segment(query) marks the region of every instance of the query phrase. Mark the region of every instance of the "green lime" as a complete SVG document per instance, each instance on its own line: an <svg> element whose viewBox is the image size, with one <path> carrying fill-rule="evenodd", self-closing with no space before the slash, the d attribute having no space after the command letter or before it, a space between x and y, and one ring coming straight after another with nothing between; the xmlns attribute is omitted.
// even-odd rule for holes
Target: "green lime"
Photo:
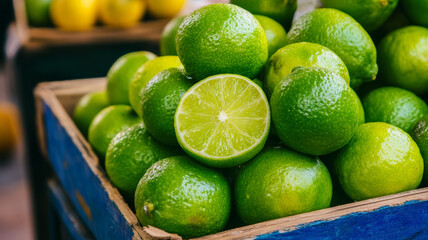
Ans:
<svg viewBox="0 0 428 240"><path fill-rule="evenodd" d="M324 155L330 153L339 149L348 143L355 132L361 120L360 103L358 97L342 77L327 69L321 68L298 68L285 78L281 83L276 86L271 98L272 120L278 135L284 144L297 151L304 153L315 155Z"/></svg>
<svg viewBox="0 0 428 240"><path fill-rule="evenodd" d="M252 79L258 74L267 60L268 56L268 46L266 37L263 28L255 17L247 11L241 8L231 4L211 4L195 11L186 18L180 26L176 37L177 51L179 57L187 73L196 80L201 80L212 75L228 73L242 75Z"/></svg>
<svg viewBox="0 0 428 240"><path fill-rule="evenodd" d="M176 68L170 68L159 73L150 80L143 91L141 100L142 110L142 117L148 131L159 141L168 145L179 145L175 134L174 123L174 116L179 102L184 93L194 84L193 80L185 76L183 72Z"/></svg>
<svg viewBox="0 0 428 240"><path fill-rule="evenodd" d="M424 168L423 160L418 147L408 134L399 128L389 124L380 122L368 123L360 125L357 131L348 145L341 150L335 162L335 170L338 175L340 183L347 195L354 200L362 200L396 193L414 189L418 187L422 179Z"/></svg>
<svg viewBox="0 0 428 240"><path fill-rule="evenodd" d="M44 27L51 25L50 10L51 0L25 0L25 8L27 15L28 20L31 26Z"/></svg>
<svg viewBox="0 0 428 240"><path fill-rule="evenodd" d="M161 55L165 56L166 55L172 55L176 56L177 54L176 47L176 43L175 41L179 26L183 21L186 16L182 16L174 18L172 20L168 22L168 23L163 30L160 42L160 51Z"/></svg>
<svg viewBox="0 0 428 240"><path fill-rule="evenodd" d="M137 71L143 64L149 60L156 58L156 55L150 52L144 51L134 52L126 54L119 58L112 66L109 71L107 75L107 93L109 102L111 105L118 104L124 104L129 105L129 90L130 84L134 75Z"/></svg>
<svg viewBox="0 0 428 240"><path fill-rule="evenodd" d="M381 78L388 83L411 91L418 94L423 94L428 92L428 29L426 28L415 26L408 26L395 31L386 36L381 42L378 49L379 51L379 67L381 71Z"/></svg>
<svg viewBox="0 0 428 240"><path fill-rule="evenodd" d="M398 0L361 0L357 1L351 0L321 0L323 7L330 8L334 8L342 11L350 15L364 27L367 31L371 31L375 30L381 26L388 18L392 13L397 6Z"/></svg>
<svg viewBox="0 0 428 240"><path fill-rule="evenodd" d="M261 25L264 30L267 39L268 47L268 58L272 55L279 49L287 44L287 34L283 27L277 22L271 18L259 15L254 15Z"/></svg>
<svg viewBox="0 0 428 240"><path fill-rule="evenodd" d="M288 34L289 43L302 42L311 42L320 44L327 47L336 53L343 61L346 65L351 79L350 83L351 87L358 87L361 83L374 80L378 72L378 67L376 63L376 49L371 38L360 24L347 14L335 9L325 9L317 9L309 13L304 15L295 21Z"/></svg>
<svg viewBox="0 0 428 240"><path fill-rule="evenodd" d="M339 57L331 50L321 45L313 43L302 42L288 45L278 50L269 60L265 67L263 79L267 96L271 96L276 85L286 76L291 73L294 68L299 67L321 67L329 69L335 72L346 80L349 85L350 78L347 67Z"/></svg>
<svg viewBox="0 0 428 240"><path fill-rule="evenodd" d="M238 212L241 218L246 224L250 224L302 213L321 209L329 207L332 196L332 182L328 170L320 160L315 156L304 155L281 147L269 147L265 149L239 171L235 186L235 195Z"/></svg>
<svg viewBox="0 0 428 240"><path fill-rule="evenodd" d="M185 238L192 238L214 233L222 230L226 224L229 216L231 205L231 199L229 186L225 178L220 173L196 163L186 156L177 156L164 159L157 162L149 168L139 183L135 195L135 204L136 214L141 224L145 226L149 225L160 228L168 232L178 234Z"/></svg>
<svg viewBox="0 0 428 240"><path fill-rule="evenodd" d="M428 27L428 19L427 15L428 11L428 1L424 0L403 0L405 1L400 1L400 3L405 13L410 20L417 25Z"/></svg>
<svg viewBox="0 0 428 240"><path fill-rule="evenodd" d="M359 114L359 125L364 124L366 122L365 119L365 112L361 101L358 97L358 102L359 102L358 106Z"/></svg>
<svg viewBox="0 0 428 240"><path fill-rule="evenodd" d="M253 79L252 81L258 85L259 87L263 88L263 82L257 78Z"/></svg>
<svg viewBox="0 0 428 240"><path fill-rule="evenodd" d="M424 160L424 171L423 182L426 187L428 184L428 114L427 114L418 121L413 128L411 132L411 135L418 146L420 150L422 156Z"/></svg>
<svg viewBox="0 0 428 240"><path fill-rule="evenodd" d="M133 112L131 107L126 105L114 105L104 109L96 115L91 124L89 128L89 132L88 136L89 142L99 156L104 160L108 146L111 141L118 133L127 128L137 123L141 123L141 119Z"/></svg>
<svg viewBox="0 0 428 240"><path fill-rule="evenodd" d="M75 123L84 136L87 136L89 127L92 121L99 112L105 108L109 106L107 98L107 95L105 91L97 91L99 92L94 92L86 94L81 98L75 107L73 115L73 119Z"/></svg>
<svg viewBox="0 0 428 240"><path fill-rule="evenodd" d="M128 199L132 199L133 201L135 190L139 181L150 166L161 159L172 156L179 155L181 151L164 145L160 143L152 137L146 129L143 123L138 123L118 133L109 144L106 155L105 164L106 171L111 181L124 195Z"/></svg>
<svg viewBox="0 0 428 240"><path fill-rule="evenodd" d="M230 3L237 5L247 10L252 13L269 17L280 23L287 31L290 27L297 8L297 0L231 0Z"/></svg>
<svg viewBox="0 0 428 240"><path fill-rule="evenodd" d="M147 84L155 75L164 70L171 68L177 68L182 66L180 61L177 56L162 56L148 61L140 67L133 77L129 89L129 100L132 107L137 114L141 117L141 104L140 100L141 98L140 94Z"/></svg>
<svg viewBox="0 0 428 240"><path fill-rule="evenodd" d="M177 108L174 122L177 139L182 148L191 156L207 165L217 167L229 167L238 165L247 161L256 155L263 147L268 137L270 122L270 113L268 101L262 89L248 78L231 74L213 76L199 82L189 89L182 97Z"/></svg>
<svg viewBox="0 0 428 240"><path fill-rule="evenodd" d="M394 87L383 87L372 91L363 100L363 104L366 118L366 122L385 122L400 128L407 132L409 132L416 122L423 116L428 113L428 106L424 101L411 92L406 90Z"/></svg>

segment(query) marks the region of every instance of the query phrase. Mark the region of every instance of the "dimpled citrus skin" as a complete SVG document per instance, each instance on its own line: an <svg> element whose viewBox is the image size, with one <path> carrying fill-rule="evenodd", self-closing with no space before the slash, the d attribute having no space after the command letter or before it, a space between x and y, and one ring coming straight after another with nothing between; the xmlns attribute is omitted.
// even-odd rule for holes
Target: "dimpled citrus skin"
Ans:
<svg viewBox="0 0 428 240"><path fill-rule="evenodd" d="M176 68L171 68L161 72L151 79L144 90L141 101L142 109L142 114L143 120L146 125L148 131L159 141L165 144L179 146L175 133L174 124L174 116L179 102L184 93L194 84L193 80L185 76L182 71L181 71Z"/></svg>
<svg viewBox="0 0 428 240"><path fill-rule="evenodd" d="M160 228L168 232L178 234L185 238L191 238L201 236L218 232L222 230L226 224L230 213L231 203L230 189L226 179L220 173L196 163L186 156L176 156L167 158L159 161L150 167L138 184L135 196L135 204L136 214L141 224L145 226L149 225Z"/></svg>
<svg viewBox="0 0 428 240"><path fill-rule="evenodd" d="M162 33L160 44L160 52L162 56L169 55L177 55L175 39L180 25L183 21L186 16L181 16L173 19L166 25Z"/></svg>
<svg viewBox="0 0 428 240"><path fill-rule="evenodd" d="M258 74L268 58L268 49L267 40L263 29L255 17L247 11L237 6L230 4L211 4L195 11L184 19L183 23L180 26L176 38L177 53L188 75L197 80L201 80L210 76L223 73L238 74L252 79Z"/></svg>
<svg viewBox="0 0 428 240"><path fill-rule="evenodd" d="M329 48L339 56L347 66L351 80L350 83L351 87L358 87L361 83L374 80L378 72L376 49L372 40L368 34L360 24L347 14L335 9L322 8L324 9L317 9L297 19L294 23L288 34L289 39L289 43L302 42L311 42L320 44Z"/></svg>
<svg viewBox="0 0 428 240"><path fill-rule="evenodd" d="M105 158L106 151L110 142L118 133L127 128L137 123L141 122L141 120L132 110L130 106L124 105L114 105L104 109L96 115L91 124L89 128L88 136L89 142L96 152L101 158Z"/></svg>
<svg viewBox="0 0 428 240"><path fill-rule="evenodd" d="M141 66L134 75L130 84L129 89L129 100L132 107L137 114L141 117L141 97L140 95L142 91L146 86L149 81L157 74L162 71L171 68L178 68L183 66L177 56L162 56L148 61Z"/></svg>
<svg viewBox="0 0 428 240"><path fill-rule="evenodd" d="M379 58L380 78L387 83L409 90L417 94L423 94L428 92L428 29L416 26L408 26L395 31L386 36L381 42L378 48L379 52Z"/></svg>
<svg viewBox="0 0 428 240"><path fill-rule="evenodd" d="M264 30L267 39L268 47L268 54L269 58L272 55L279 49L287 44L287 36L286 32L282 26L279 23L272 19L268 17L259 15L254 15L257 19L261 25Z"/></svg>
<svg viewBox="0 0 428 240"><path fill-rule="evenodd" d="M249 11L254 14L257 14L269 17L280 23L287 31L290 27L295 12L297 8L297 0L231 0L230 2L243 8Z"/></svg>
<svg viewBox="0 0 428 240"><path fill-rule="evenodd" d="M96 92L89 93L85 95L80 99L75 108L73 114L73 119L75 123L84 136L87 136L89 127L92 121L99 112L105 108L109 106L107 98L107 95L105 91L100 91Z"/></svg>
<svg viewBox="0 0 428 240"><path fill-rule="evenodd" d="M131 82L134 75L137 71L143 64L149 60L156 58L156 55L150 52L144 51L134 52L126 54L119 58L112 66L109 71L107 75L107 93L110 104L129 104L129 87Z"/></svg>
<svg viewBox="0 0 428 240"><path fill-rule="evenodd" d="M235 200L237 204L237 209L241 218L246 224L250 224L321 209L329 207L332 195L332 184L330 175L327 169L318 157L301 154L282 147L267 147L263 151L247 164L239 171L235 185Z"/></svg>
<svg viewBox="0 0 428 240"><path fill-rule="evenodd" d="M428 113L428 107L426 103L412 92L400 88L392 87L384 87L373 90L364 98L363 103L366 118L366 122L385 122L400 128L407 132L409 132L416 122L423 116Z"/></svg>
<svg viewBox="0 0 428 240"><path fill-rule="evenodd" d="M382 25L392 13L397 6L398 0L361 0L357 1L351 0L321 0L323 7L330 8L334 8L342 11L350 15L356 20L368 31L372 31L376 29Z"/></svg>
<svg viewBox="0 0 428 240"><path fill-rule="evenodd" d="M396 193L414 189L418 187L421 181L424 169L424 163L418 147L409 135L402 130L392 125L385 123L378 122L360 125L356 133L348 145L341 150L335 162L335 171L338 175L341 184L348 196L354 200L362 200Z"/></svg>
<svg viewBox="0 0 428 240"><path fill-rule="evenodd" d="M427 15L428 11L428 1L424 0L403 0L405 1L400 1L400 3L407 17L414 23L421 26L428 27L428 19Z"/></svg>
<svg viewBox="0 0 428 240"><path fill-rule="evenodd" d="M418 121L413 128L411 132L411 135L414 140L417 144L420 150L422 156L424 160L424 171L423 182L424 186L428 186L428 114L427 114Z"/></svg>
<svg viewBox="0 0 428 240"><path fill-rule="evenodd" d="M106 155L105 165L107 174L112 182L121 192L128 199L133 199L135 191L139 181L150 166L157 161L164 158L177 155L182 154L179 148L171 148L160 143L149 134L142 122L124 130L117 134L110 143Z"/></svg>
<svg viewBox="0 0 428 240"><path fill-rule="evenodd" d="M348 70L344 62L332 51L326 47L315 43L302 42L288 45L280 49L270 58L265 67L263 79L267 96L271 96L274 89L277 84L296 67L321 67L329 69L335 72L344 78L349 85L350 79Z"/></svg>
<svg viewBox="0 0 428 240"><path fill-rule="evenodd" d="M329 70L321 68L298 68L285 78L281 83L276 86L271 98L271 105L272 119L277 133L281 140L289 147L300 152L315 155L324 155L337 150L347 144L356 130L361 120L361 116L358 96L354 92L342 77Z"/></svg>

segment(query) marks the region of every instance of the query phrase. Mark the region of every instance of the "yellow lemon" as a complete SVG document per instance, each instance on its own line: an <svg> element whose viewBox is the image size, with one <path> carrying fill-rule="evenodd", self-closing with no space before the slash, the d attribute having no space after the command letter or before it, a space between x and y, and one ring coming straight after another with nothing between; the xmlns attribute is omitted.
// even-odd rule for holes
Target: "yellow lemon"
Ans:
<svg viewBox="0 0 428 240"><path fill-rule="evenodd" d="M171 18L177 15L183 7L186 1L187 0L147 0L147 6L149 14L154 17L159 18Z"/></svg>
<svg viewBox="0 0 428 240"><path fill-rule="evenodd" d="M146 2L143 0L99 0L99 10L100 18L103 23L107 25L118 27L130 27L136 25L143 16L144 16L146 8Z"/></svg>
<svg viewBox="0 0 428 240"><path fill-rule="evenodd" d="M64 30L71 31L83 31L88 30L92 28L96 21L97 13L97 0L52 0L50 11L52 20L54 25Z"/></svg>

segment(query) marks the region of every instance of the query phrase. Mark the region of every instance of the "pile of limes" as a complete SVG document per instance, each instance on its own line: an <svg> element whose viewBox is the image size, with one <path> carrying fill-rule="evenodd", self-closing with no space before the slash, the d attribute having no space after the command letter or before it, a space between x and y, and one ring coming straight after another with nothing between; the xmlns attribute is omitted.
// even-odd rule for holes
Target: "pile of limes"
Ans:
<svg viewBox="0 0 428 240"><path fill-rule="evenodd" d="M134 26L144 17L147 11L150 16L154 18L172 18L178 14L185 4L186 0L25 0L27 16L31 26L42 27L50 26L52 22L53 24L63 30L72 31L83 31L91 29L96 23L98 19L103 24L114 27L125 28Z"/></svg>
<svg viewBox="0 0 428 240"><path fill-rule="evenodd" d="M166 27L161 44L161 57L148 52L134 52L121 57L110 69L106 93L95 92L83 97L76 107L75 121L105 164L106 170L112 182L135 207L137 217L143 225L151 225L187 238L215 233L229 226L254 223L329 207L333 203L346 203L411 190L428 183L427 172L424 178L424 160L428 163L428 107L424 99L428 91L428 29L422 26L407 26L386 35L376 48L371 36L388 18L397 6L397 1L365 0L363 5L323 0L324 5L334 7L317 9L295 20L289 30L290 16L294 14L296 1L267 1L231 1L237 4L213 4L200 8L184 18L176 18ZM404 4L404 10L419 14L421 9Z"/></svg>

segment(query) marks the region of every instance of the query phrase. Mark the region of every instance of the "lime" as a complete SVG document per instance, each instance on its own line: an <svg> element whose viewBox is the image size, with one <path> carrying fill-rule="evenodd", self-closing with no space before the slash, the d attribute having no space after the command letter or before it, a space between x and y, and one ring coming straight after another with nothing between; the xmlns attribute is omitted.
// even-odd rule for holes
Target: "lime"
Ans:
<svg viewBox="0 0 428 240"><path fill-rule="evenodd" d="M288 45L280 49L271 57L266 65L263 78L266 94L270 97L275 87L286 76L291 73L294 68L299 67L321 67L329 69L335 72L346 80L348 84L350 80L348 70L346 66L340 58L332 51L321 45L313 43L302 42Z"/></svg>
<svg viewBox="0 0 428 240"><path fill-rule="evenodd" d="M177 55L176 47L176 43L175 41L179 26L183 21L185 17L186 16L181 16L173 19L169 22L168 23L163 30L160 43L160 51L161 55L165 56L166 55Z"/></svg>
<svg viewBox="0 0 428 240"><path fill-rule="evenodd" d="M136 72L143 64L149 60L156 58L156 55L150 52L144 51L139 51L126 54L120 57L112 66L109 71L107 75L107 93L110 104L129 104L129 87L133 77Z"/></svg>
<svg viewBox="0 0 428 240"><path fill-rule="evenodd" d="M267 40L263 28L257 20L252 14L241 8L231 4L211 4L195 11L186 18L180 26L176 38L176 44L178 56L183 64L187 74L197 80L201 80L205 78L213 75L226 73L242 75L252 79L258 74L267 60L268 54L268 49Z"/></svg>
<svg viewBox="0 0 428 240"><path fill-rule="evenodd" d="M259 15L254 15L261 25L264 30L267 39L268 47L268 54L269 58L272 55L279 49L287 44L287 36L286 32L282 26L277 22L271 18Z"/></svg>
<svg viewBox="0 0 428 240"><path fill-rule="evenodd" d="M50 15L50 5L52 0L25 0L25 8L27 15L28 20L31 26L48 26L51 24Z"/></svg>
<svg viewBox="0 0 428 240"><path fill-rule="evenodd" d="M268 101L261 88L249 79L238 75L226 74L210 77L197 83L183 95L178 105L174 121L177 139L182 148L191 156L205 164L217 167L228 167L235 166L247 161L256 155L263 147L269 133L270 119L270 113Z"/></svg>
<svg viewBox="0 0 428 240"><path fill-rule="evenodd" d="M297 0L231 0L230 3L237 5L249 11L254 14L257 14L269 17L280 23L287 30L290 28L293 18L295 12L297 8Z"/></svg>
<svg viewBox="0 0 428 240"><path fill-rule="evenodd" d="M110 143L107 150L105 164L106 171L111 181L124 195L128 199L132 199L133 201L135 190L139 181L150 166L157 161L167 157L174 156L180 154L181 150L168 147L160 143L151 136L146 129L143 123L138 123L122 131L116 135Z"/></svg>
<svg viewBox="0 0 428 240"><path fill-rule="evenodd" d="M174 125L174 116L179 102L184 93L193 85L193 80L185 76L184 73L176 68L170 68L159 73L149 81L142 93L141 103L142 107L142 117L148 131L159 141L168 145L179 145L175 134Z"/></svg>
<svg viewBox="0 0 428 240"><path fill-rule="evenodd" d="M255 79L251 80L259 86L259 87L263 88L263 83L260 79L256 78Z"/></svg>
<svg viewBox="0 0 428 240"><path fill-rule="evenodd" d="M75 123L83 135L87 137L89 127L92 121L99 112L105 108L109 106L106 93L105 91L98 91L96 92L88 93L81 98L75 107L73 115L73 119Z"/></svg>
<svg viewBox="0 0 428 240"><path fill-rule="evenodd" d="M360 24L347 14L338 10L324 8L326 9L317 9L304 15L295 21L288 34L289 39L289 43L302 42L309 42L318 43L329 48L333 51L341 58L348 68L351 80L350 84L353 88L359 86L361 83L374 80L378 71L378 67L376 63L376 49L370 37Z"/></svg>
<svg viewBox="0 0 428 240"><path fill-rule="evenodd" d="M146 1L142 0L98 0L99 15L101 22L107 25L115 27L131 27L137 24L144 15L146 8Z"/></svg>
<svg viewBox="0 0 428 240"><path fill-rule="evenodd" d="M134 75L130 84L129 91L129 100L132 107L137 113L141 117L141 104L140 100L141 98L140 94L147 84L154 76L160 72L169 68L177 68L182 66L180 61L177 56L162 56L148 61L140 67Z"/></svg>
<svg viewBox="0 0 428 240"><path fill-rule="evenodd" d="M381 71L381 79L388 83L411 91L418 94L423 94L428 92L428 29L426 28L414 26L408 26L395 31L386 36L381 42L379 46L379 67Z"/></svg>
<svg viewBox="0 0 428 240"><path fill-rule="evenodd" d="M318 157L305 155L280 147L269 147L265 149L239 171L235 186L235 195L238 212L241 218L246 224L250 224L302 213L321 209L329 207L332 195L332 182L329 173L327 169Z"/></svg>
<svg viewBox="0 0 428 240"><path fill-rule="evenodd" d="M321 0L324 7L330 8L334 8L342 11L350 15L364 27L367 31L371 31L375 30L381 26L387 19L392 13L397 6L398 0L362 0L358 1L348 0Z"/></svg>
<svg viewBox="0 0 428 240"><path fill-rule="evenodd" d="M426 187L428 184L428 114L427 114L418 121L413 128L411 132L411 135L419 147L422 156L424 160L424 170L423 183Z"/></svg>
<svg viewBox="0 0 428 240"><path fill-rule="evenodd" d="M97 0L52 0L50 8L50 12L51 18L55 26L67 31L86 31L92 28L95 24L97 16Z"/></svg>
<svg viewBox="0 0 428 240"><path fill-rule="evenodd" d="M150 167L139 183L135 195L135 206L137 217L142 225L149 225L160 228L171 233L176 233L185 238L192 238L214 233L222 230L226 224L230 213L231 201L230 190L226 179L219 173L194 162L189 157L183 156L176 156L167 158L159 161Z"/></svg>
<svg viewBox="0 0 428 240"><path fill-rule="evenodd" d="M366 122L365 119L365 113L362 103L358 97L358 102L359 102L358 106L359 114L359 124L364 124Z"/></svg>
<svg viewBox="0 0 428 240"><path fill-rule="evenodd" d="M410 20L417 25L428 27L428 19L427 15L428 11L428 1L424 0L405 0L400 2L405 13Z"/></svg>
<svg viewBox="0 0 428 240"><path fill-rule="evenodd" d="M141 120L132 110L130 106L124 105L114 105L104 109L96 115L91 124L89 128L88 138L91 145L99 156L104 160L108 146L111 141L118 133L127 128L137 123L141 122Z"/></svg>
<svg viewBox="0 0 428 240"><path fill-rule="evenodd" d="M171 18L175 16L180 12L184 5L186 1L187 0L145 0L147 3L147 8L150 15L156 18Z"/></svg>
<svg viewBox="0 0 428 240"><path fill-rule="evenodd" d="M409 132L416 122L423 116L428 113L428 106L424 101L411 92L406 90L394 87L382 87L370 92L363 100L363 104L366 118L366 122L385 122L400 128L407 132Z"/></svg>
<svg viewBox="0 0 428 240"><path fill-rule="evenodd" d="M355 200L362 200L386 195L414 189L418 187L421 181L424 169L423 160L418 147L408 134L399 128L386 123L377 122L375 123L368 123L360 125L357 131L348 145L341 150L335 162L335 169L340 181L341 185L349 197Z"/></svg>
<svg viewBox="0 0 428 240"><path fill-rule="evenodd" d="M331 71L323 68L298 68L285 78L281 83L276 86L271 98L272 120L278 135L285 145L300 152L315 155L324 155L330 153L339 149L348 143L355 132L361 120L360 105L359 99L343 78Z"/></svg>

